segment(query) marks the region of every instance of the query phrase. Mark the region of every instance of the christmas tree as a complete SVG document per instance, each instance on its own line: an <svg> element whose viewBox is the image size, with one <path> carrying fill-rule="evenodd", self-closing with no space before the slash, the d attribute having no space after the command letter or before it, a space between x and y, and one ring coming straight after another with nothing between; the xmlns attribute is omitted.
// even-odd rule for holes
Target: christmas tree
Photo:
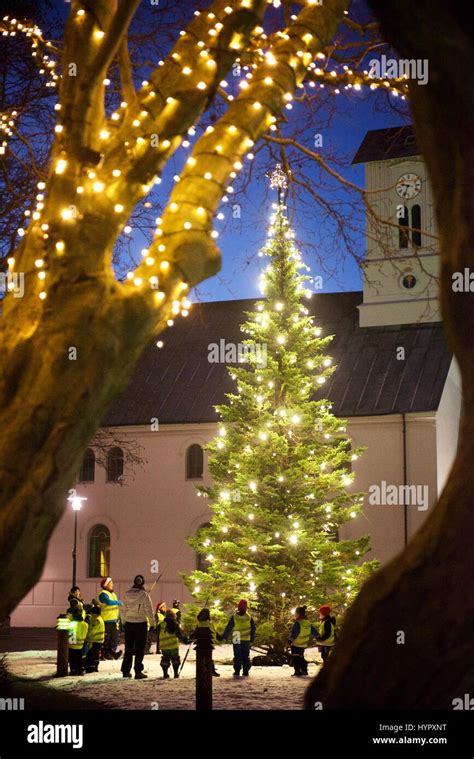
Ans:
<svg viewBox="0 0 474 759"><path fill-rule="evenodd" d="M282 200L282 191L286 185L284 174L279 166L272 176L272 187L278 187L279 198L266 246L261 253L271 260L262 277L261 288L265 299L258 302L240 329L249 337L243 341L242 365L228 369L236 383L236 394L228 394L227 404L216 407L220 417L219 434L208 446L212 487L200 487L201 495L208 496L213 519L189 543L204 559L207 568L184 577L187 585L197 602L230 612L239 597L248 597L260 632L258 640L279 651L285 646L292 609L305 604L311 616L320 604L329 602L336 612L343 613L377 562L360 563L369 548L369 538L339 539L339 527L360 514L363 495L346 492L353 481L351 467L361 450L352 450L344 422L332 415L329 401L312 399L335 369L325 351L333 338L321 336L303 301L310 296L307 269L295 245Z"/></svg>

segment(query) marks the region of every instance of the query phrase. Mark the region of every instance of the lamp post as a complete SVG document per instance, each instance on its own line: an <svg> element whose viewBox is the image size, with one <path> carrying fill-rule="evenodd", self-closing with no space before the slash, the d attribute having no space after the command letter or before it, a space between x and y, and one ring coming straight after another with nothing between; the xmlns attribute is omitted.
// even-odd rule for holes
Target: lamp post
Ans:
<svg viewBox="0 0 474 759"><path fill-rule="evenodd" d="M88 500L86 497L80 497L76 495L69 498L68 499L71 503L74 513L74 534L73 545L72 558L73 562L72 581L72 587L76 586L76 560L77 538L77 515L80 510L82 505L82 501Z"/></svg>

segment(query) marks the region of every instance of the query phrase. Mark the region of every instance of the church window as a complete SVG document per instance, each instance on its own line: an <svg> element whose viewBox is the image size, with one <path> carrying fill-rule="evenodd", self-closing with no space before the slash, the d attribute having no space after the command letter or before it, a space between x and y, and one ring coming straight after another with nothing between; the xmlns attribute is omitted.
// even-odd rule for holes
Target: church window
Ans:
<svg viewBox="0 0 474 759"><path fill-rule="evenodd" d="M409 225L409 217L408 210L404 205L403 210L403 216L400 216L399 221L399 248L407 248L409 240L409 233L408 229Z"/></svg>
<svg viewBox="0 0 474 759"><path fill-rule="evenodd" d="M417 282L417 279L414 274L410 273L404 274L401 280L402 286L406 289L412 289L416 286Z"/></svg>
<svg viewBox="0 0 474 759"><path fill-rule="evenodd" d="M193 479L201 479L203 475L203 448L198 444L192 444L187 448L186 455L186 479L190 480Z"/></svg>
<svg viewBox="0 0 474 759"><path fill-rule="evenodd" d="M412 244L417 247L421 246L421 205L415 204L411 210Z"/></svg>
<svg viewBox="0 0 474 759"><path fill-rule="evenodd" d="M118 482L123 475L124 461L124 457L123 450L118 447L112 447L107 454L107 482Z"/></svg>
<svg viewBox="0 0 474 759"><path fill-rule="evenodd" d="M78 476L78 481L81 483L87 483L94 482L95 476L95 456L94 452L91 448L87 448L86 450Z"/></svg>
<svg viewBox="0 0 474 759"><path fill-rule="evenodd" d="M88 541L88 577L93 577L97 578L110 576L110 553L111 541L109 528L102 524L97 524L90 530Z"/></svg>

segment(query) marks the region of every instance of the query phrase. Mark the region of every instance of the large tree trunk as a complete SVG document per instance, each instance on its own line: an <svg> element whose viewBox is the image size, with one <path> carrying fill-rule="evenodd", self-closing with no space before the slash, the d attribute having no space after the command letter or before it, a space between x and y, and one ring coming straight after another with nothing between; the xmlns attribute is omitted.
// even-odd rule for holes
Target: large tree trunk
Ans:
<svg viewBox="0 0 474 759"><path fill-rule="evenodd" d="M459 449L449 480L430 518L405 551L367 582L347 615L338 646L322 672L308 688L305 701L306 708L313 708L315 702L322 702L323 708L408 709L451 709L453 700L470 692L473 696L474 670L472 639L474 624L474 596L471 590L474 567L472 536L474 532L474 479L472 475L472 446L474 438L474 295L452 293L452 272L474 267L474 90L470 70L474 52L468 9L459 2L446 3L442 0L370 0L381 21L385 36L397 49L401 57L429 59L429 83L424 86L411 85L410 94L418 138L433 184L440 237L442 261L441 301L447 337L461 368L465 407ZM405 644L397 643L397 633L405 633Z"/></svg>

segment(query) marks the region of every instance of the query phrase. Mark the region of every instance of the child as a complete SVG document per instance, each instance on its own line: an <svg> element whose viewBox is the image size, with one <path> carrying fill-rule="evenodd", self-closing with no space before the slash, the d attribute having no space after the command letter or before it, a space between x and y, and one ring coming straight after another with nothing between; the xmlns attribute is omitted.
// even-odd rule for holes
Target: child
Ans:
<svg viewBox="0 0 474 759"><path fill-rule="evenodd" d="M329 605L322 605L319 609L320 618L319 627L319 633L317 638L323 663L327 660L336 640L336 634L335 630L336 620L334 616L331 616L331 609Z"/></svg>
<svg viewBox="0 0 474 759"><path fill-rule="evenodd" d="M68 618L72 620L72 610L76 608L84 612L84 600L82 597L80 589L78 586L73 586L70 591L68 598L68 602L69 606L66 613ZM85 614L83 614L83 618L85 618Z"/></svg>
<svg viewBox="0 0 474 759"><path fill-rule="evenodd" d="M191 640L195 640L198 636L197 630L201 628L206 628L210 629L213 648L216 646L216 640L222 640L222 636L217 633L214 623L211 621L209 608L204 608L197 614L197 625L190 637ZM216 670L213 660L212 663L212 674L216 677L220 677L220 674Z"/></svg>
<svg viewBox="0 0 474 759"><path fill-rule="evenodd" d="M71 612L71 620L69 624L69 666L71 675L83 675L82 651L89 627L83 618L83 610L78 608L73 608Z"/></svg>
<svg viewBox="0 0 474 759"><path fill-rule="evenodd" d="M234 657L233 662L234 670L233 677L240 678L240 669L243 669L243 676L248 677L251 666L250 657L250 648L255 639L256 631L255 622L248 612L248 601L242 598L237 605L237 612L230 617L222 637L227 640L232 636L233 649Z"/></svg>
<svg viewBox="0 0 474 759"><path fill-rule="evenodd" d="M91 606L89 615L87 619L88 623L87 641L89 648L85 661L85 673L98 672L99 662L105 637L105 624L101 614L101 609L99 605L93 602Z"/></svg>
<svg viewBox="0 0 474 759"><path fill-rule="evenodd" d="M304 657L305 650L309 645L309 641L311 637L318 638L318 631L309 621L306 614L306 605L295 609L295 621L291 630L288 642L291 648L291 654L292 664L294 668L294 676L308 676L308 663Z"/></svg>
<svg viewBox="0 0 474 759"><path fill-rule="evenodd" d="M185 637L175 617L174 611L170 609L166 611L165 618L160 622L157 628L157 654L161 648L162 655L161 662L161 667L163 671L163 679L169 679L168 670L171 663L172 665L175 679L179 677L179 668L180 664L179 647L179 642L189 643L189 639Z"/></svg>

